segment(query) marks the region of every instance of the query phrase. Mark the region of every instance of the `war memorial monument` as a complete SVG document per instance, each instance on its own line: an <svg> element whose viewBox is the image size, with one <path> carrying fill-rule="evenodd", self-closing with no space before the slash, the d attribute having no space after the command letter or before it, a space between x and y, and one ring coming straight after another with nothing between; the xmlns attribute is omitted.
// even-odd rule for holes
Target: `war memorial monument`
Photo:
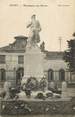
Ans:
<svg viewBox="0 0 75 117"><path fill-rule="evenodd" d="M44 77L43 66L43 61L44 63L43 58L44 56L43 51L42 53L38 45L38 44L40 41L40 35L39 34L41 30L41 27L39 21L36 20L36 16L34 14L31 18L31 20L30 24L27 25L27 28L31 28L30 29L29 35L27 43L25 56L24 63L25 68L24 69L24 75L23 79L29 78L30 77L34 77L38 79L36 80L39 80Z"/></svg>

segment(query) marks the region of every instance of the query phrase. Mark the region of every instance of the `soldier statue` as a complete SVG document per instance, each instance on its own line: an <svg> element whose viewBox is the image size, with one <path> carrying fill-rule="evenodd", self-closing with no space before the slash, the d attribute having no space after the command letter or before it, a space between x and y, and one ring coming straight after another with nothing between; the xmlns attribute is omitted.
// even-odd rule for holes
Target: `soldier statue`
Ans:
<svg viewBox="0 0 75 117"><path fill-rule="evenodd" d="M39 22L40 21L36 20L36 15L32 15L31 17L31 21L27 26L27 28L30 28L28 40L28 44L29 42L31 46L33 45L34 46L38 43L40 42L40 38L39 33L41 31L41 27Z"/></svg>

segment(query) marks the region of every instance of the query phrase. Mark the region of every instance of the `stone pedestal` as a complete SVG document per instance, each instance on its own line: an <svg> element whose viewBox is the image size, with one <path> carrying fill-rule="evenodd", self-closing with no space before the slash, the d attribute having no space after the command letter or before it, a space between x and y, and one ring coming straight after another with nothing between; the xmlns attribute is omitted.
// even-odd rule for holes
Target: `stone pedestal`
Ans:
<svg viewBox="0 0 75 117"><path fill-rule="evenodd" d="M24 81L31 77L35 77L38 81L44 76L43 64L43 60L44 56L43 52L41 52L40 48L36 45L37 46L27 47L26 50L24 58L24 75L23 79Z"/></svg>
<svg viewBox="0 0 75 117"><path fill-rule="evenodd" d="M68 97L67 92L67 85L66 81L63 81L62 84L62 96L61 94L62 98L67 98Z"/></svg>

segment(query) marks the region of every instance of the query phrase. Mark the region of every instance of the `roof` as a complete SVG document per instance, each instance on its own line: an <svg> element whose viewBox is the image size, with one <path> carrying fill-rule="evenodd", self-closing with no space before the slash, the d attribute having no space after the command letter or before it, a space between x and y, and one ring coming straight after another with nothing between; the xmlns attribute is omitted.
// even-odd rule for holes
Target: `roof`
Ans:
<svg viewBox="0 0 75 117"><path fill-rule="evenodd" d="M23 36L17 36L13 38L16 39L13 43L8 45L9 46L2 47L0 48L0 52L7 52L11 53L11 52L15 53L20 52L25 52L25 50L27 42L27 37Z"/></svg>
<svg viewBox="0 0 75 117"><path fill-rule="evenodd" d="M46 57L46 59L52 60L59 59L59 60L63 59L64 52L54 51L45 51Z"/></svg>

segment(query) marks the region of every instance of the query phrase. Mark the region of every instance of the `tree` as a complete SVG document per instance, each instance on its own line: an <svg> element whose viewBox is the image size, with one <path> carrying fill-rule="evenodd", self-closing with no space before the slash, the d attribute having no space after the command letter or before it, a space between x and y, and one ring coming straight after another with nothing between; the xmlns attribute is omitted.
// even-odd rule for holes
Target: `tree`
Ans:
<svg viewBox="0 0 75 117"><path fill-rule="evenodd" d="M66 42L68 42L68 51L67 49L64 53L64 59L67 63L70 71L75 72L75 39L70 39L72 40ZM75 37L75 33L73 33L74 38Z"/></svg>

